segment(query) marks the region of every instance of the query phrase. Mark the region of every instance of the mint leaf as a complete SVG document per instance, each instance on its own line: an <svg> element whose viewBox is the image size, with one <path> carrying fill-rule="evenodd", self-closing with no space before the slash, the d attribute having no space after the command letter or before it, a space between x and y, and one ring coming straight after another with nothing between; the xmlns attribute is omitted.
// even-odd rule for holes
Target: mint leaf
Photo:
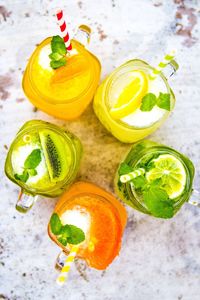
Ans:
<svg viewBox="0 0 200 300"><path fill-rule="evenodd" d="M57 53L62 55L62 56L66 54L67 52L65 44L63 39L59 36L53 36L52 40L51 41L51 48L53 53Z"/></svg>
<svg viewBox="0 0 200 300"><path fill-rule="evenodd" d="M147 183L147 181L145 177L143 176L139 176L131 180L132 184L133 183L135 189L140 189L144 188Z"/></svg>
<svg viewBox="0 0 200 300"><path fill-rule="evenodd" d="M49 56L50 60L51 58L50 66L54 69L56 69L62 66L66 65L66 54L67 52L66 47L64 41L61 37L57 35L58 36L54 36L51 41L51 48L52 52Z"/></svg>
<svg viewBox="0 0 200 300"><path fill-rule="evenodd" d="M167 192L163 189L155 185L156 186L150 186L150 188L143 193L144 201L148 209L153 216L161 218L169 218L173 217L174 213L173 205L173 201L169 199Z"/></svg>
<svg viewBox="0 0 200 300"><path fill-rule="evenodd" d="M68 245L67 244L67 237L62 236L58 238L58 241L64 246Z"/></svg>
<svg viewBox="0 0 200 300"><path fill-rule="evenodd" d="M61 231L60 229L58 240L62 245L66 246L68 241L68 238L71 234L71 230L69 225L64 225L63 227L62 225Z"/></svg>
<svg viewBox="0 0 200 300"><path fill-rule="evenodd" d="M63 38L58 35L55 36L54 35L51 42L63 42Z"/></svg>
<svg viewBox="0 0 200 300"><path fill-rule="evenodd" d="M151 187L162 188L162 179L160 178L156 178L155 180L151 181L152 182L148 185Z"/></svg>
<svg viewBox="0 0 200 300"><path fill-rule="evenodd" d="M155 167L155 164L153 160L151 160L145 167L146 171L150 171L151 169Z"/></svg>
<svg viewBox="0 0 200 300"><path fill-rule="evenodd" d="M37 170L35 169L28 169L27 172L28 172L30 176L36 176L37 174Z"/></svg>
<svg viewBox="0 0 200 300"><path fill-rule="evenodd" d="M160 93L158 98L157 101L157 106L163 109L170 111L170 94L166 93Z"/></svg>
<svg viewBox="0 0 200 300"><path fill-rule="evenodd" d="M55 60L56 60L56 61L61 59L63 56L56 52L55 53L51 53L49 56L50 59Z"/></svg>
<svg viewBox="0 0 200 300"><path fill-rule="evenodd" d="M153 93L149 93L147 94L142 98L142 102L140 108L141 111L151 111L156 104L156 97Z"/></svg>
<svg viewBox="0 0 200 300"><path fill-rule="evenodd" d="M61 230L60 231L60 235L61 235L66 238L67 238L71 235L71 231L70 226L66 224L67 225L62 226Z"/></svg>
<svg viewBox="0 0 200 300"><path fill-rule="evenodd" d="M123 163L120 164L118 171L119 176L127 174L133 171L133 168L127 164L123 162Z"/></svg>
<svg viewBox="0 0 200 300"><path fill-rule="evenodd" d="M54 69L56 69L62 66L66 65L66 59L64 58L61 59L57 61L56 60L52 60L50 63L50 66Z"/></svg>
<svg viewBox="0 0 200 300"><path fill-rule="evenodd" d="M27 169L34 169L38 166L41 161L42 157L41 159L41 150L39 149L34 149L29 155L26 159L24 163L24 167Z"/></svg>
<svg viewBox="0 0 200 300"><path fill-rule="evenodd" d="M51 217L50 222L50 226L52 233L56 235L60 234L62 226L61 220L60 219L57 213L53 213L53 215Z"/></svg>
<svg viewBox="0 0 200 300"><path fill-rule="evenodd" d="M23 181L21 182L26 182L27 181L29 177L29 174L25 169L21 175L19 174L14 174L15 179L18 180Z"/></svg>
<svg viewBox="0 0 200 300"><path fill-rule="evenodd" d="M68 225L70 228L70 237L68 237L67 241L69 242L67 243L74 244L78 244L84 241L85 239L85 235L83 231L79 228L73 225Z"/></svg>

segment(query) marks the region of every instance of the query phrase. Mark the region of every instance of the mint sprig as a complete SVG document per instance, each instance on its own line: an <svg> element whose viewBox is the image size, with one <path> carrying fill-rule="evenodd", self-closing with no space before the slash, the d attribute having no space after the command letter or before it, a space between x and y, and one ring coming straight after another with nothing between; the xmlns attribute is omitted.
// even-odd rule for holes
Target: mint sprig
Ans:
<svg viewBox="0 0 200 300"><path fill-rule="evenodd" d="M66 65L66 60L67 62L66 55L67 52L66 47L63 38L62 38L58 35L53 37L51 41L51 48L52 52L49 56L50 60L51 58L50 65L53 69L56 69L62 66Z"/></svg>
<svg viewBox="0 0 200 300"><path fill-rule="evenodd" d="M133 185L134 183L134 187L137 191L137 189L142 189L147 183L147 181L145 177L143 176L139 176L133 179L132 180Z"/></svg>
<svg viewBox="0 0 200 300"><path fill-rule="evenodd" d="M28 180L29 176L33 176L37 175L37 172L36 168L40 163L42 159L41 154L41 150L39 149L34 149L28 156L25 161L24 164L24 170L22 174L14 174L15 179L20 181L25 182Z"/></svg>
<svg viewBox="0 0 200 300"><path fill-rule="evenodd" d="M167 193L163 187L163 184L161 178L155 180L151 182L148 182L144 176L140 176L138 177L137 177L132 181L134 185L135 189L140 189L143 195L143 199L145 204L152 215L156 217L163 218L169 218L173 217L174 213L173 200L170 199Z"/></svg>
<svg viewBox="0 0 200 300"><path fill-rule="evenodd" d="M124 175L133 171L133 168L127 164L123 162L122 162L119 167L118 172L119 176Z"/></svg>
<svg viewBox="0 0 200 300"><path fill-rule="evenodd" d="M170 111L170 94L168 93L161 93L161 91L159 95L157 98L155 94L151 93L146 94L142 99L142 104L141 102L140 110L143 111L148 112L146 111L151 111L155 105L156 105L161 108L166 110Z"/></svg>
<svg viewBox="0 0 200 300"><path fill-rule="evenodd" d="M41 150L39 149L34 149L26 159L24 163L24 168L27 169L34 169L38 166L41 161Z"/></svg>
<svg viewBox="0 0 200 300"><path fill-rule="evenodd" d="M85 235L83 231L79 228L73 225L68 224L64 225L62 225L61 221L57 213L55 213L51 216L50 223L50 227L53 234L56 235L57 238L60 243L65 246L68 244L66 243L73 244L78 244L84 241L85 239Z"/></svg>
<svg viewBox="0 0 200 300"><path fill-rule="evenodd" d="M141 193L142 193L144 203L151 214L156 217L163 218L169 218L173 217L174 213L174 204L173 200L170 199L167 193L164 188L163 183L161 178L155 180L151 182L148 182L144 175L141 175L131 180L130 182L134 187L134 189ZM122 163L119 168L118 172L119 176L126 174L130 172L134 171L134 168L125 163ZM148 169L153 167L154 166L153 162L149 162L147 165Z"/></svg>
<svg viewBox="0 0 200 300"><path fill-rule="evenodd" d="M14 174L15 179L18 180L23 181L21 182L26 182L27 181L29 177L29 174L25 169L21 175L19 174Z"/></svg>
<svg viewBox="0 0 200 300"><path fill-rule="evenodd" d="M56 235L60 233L61 232L62 224L59 217L55 212L51 217L50 221L50 225L52 233Z"/></svg>
<svg viewBox="0 0 200 300"><path fill-rule="evenodd" d="M158 98L157 101L157 106L163 109L170 111L170 94L164 93L160 93Z"/></svg>
<svg viewBox="0 0 200 300"><path fill-rule="evenodd" d="M173 202L171 199L169 199L167 192L162 188L158 186L150 185L144 192L143 194L144 202L151 213L153 215L156 217L165 218L169 218L173 217L174 213Z"/></svg>
<svg viewBox="0 0 200 300"><path fill-rule="evenodd" d="M153 93L149 93L147 94L143 97L141 105L140 110L145 111L151 111L156 104L156 100L157 100L155 95Z"/></svg>

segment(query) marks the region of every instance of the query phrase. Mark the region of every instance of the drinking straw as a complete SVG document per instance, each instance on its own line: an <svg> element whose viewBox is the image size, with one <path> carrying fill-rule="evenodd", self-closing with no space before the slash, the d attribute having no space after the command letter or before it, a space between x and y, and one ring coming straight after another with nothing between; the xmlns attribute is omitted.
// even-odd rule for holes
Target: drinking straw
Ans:
<svg viewBox="0 0 200 300"><path fill-rule="evenodd" d="M70 270L71 266L73 263L78 250L78 246L76 245L74 245L71 250L69 254L64 263L64 265L57 279L57 284L62 285L64 284L68 276L68 274Z"/></svg>
<svg viewBox="0 0 200 300"><path fill-rule="evenodd" d="M149 76L151 80L154 80L162 71L170 62L171 61L174 59L176 51L174 50L173 50L168 54L166 54L162 61L158 64L157 68L154 68Z"/></svg>
<svg viewBox="0 0 200 300"><path fill-rule="evenodd" d="M66 23L63 16L63 12L60 8L56 13L57 21L58 19L58 24L60 28L62 37L65 43L65 44L67 51L71 51L72 49L71 40L70 42L69 34L66 27Z"/></svg>
<svg viewBox="0 0 200 300"><path fill-rule="evenodd" d="M135 178L144 174L145 173L145 169L141 168L140 168L136 170L127 174L123 175L120 176L120 181L123 183L125 183Z"/></svg>

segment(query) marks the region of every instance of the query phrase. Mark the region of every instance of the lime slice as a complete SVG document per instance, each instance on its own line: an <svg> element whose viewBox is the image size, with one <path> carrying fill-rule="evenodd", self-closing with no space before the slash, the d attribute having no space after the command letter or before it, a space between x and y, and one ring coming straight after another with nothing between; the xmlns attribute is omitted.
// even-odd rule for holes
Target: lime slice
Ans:
<svg viewBox="0 0 200 300"><path fill-rule="evenodd" d="M119 96L119 97L114 105L110 110L110 115L115 119L120 119L132 113L140 106L143 96L147 93L148 87L148 80L147 76L144 72L140 71L133 71L131 74L133 77L132 81L125 87Z"/></svg>
<svg viewBox="0 0 200 300"><path fill-rule="evenodd" d="M163 185L163 187L166 191L169 197L169 198L173 199L176 198L181 195L184 190L186 183L186 172L184 167L182 163L178 159L171 155L167 154L163 155L161 155L156 159L152 160L155 166L150 171L146 173L146 177L149 182L159 178L161 178Z"/></svg>

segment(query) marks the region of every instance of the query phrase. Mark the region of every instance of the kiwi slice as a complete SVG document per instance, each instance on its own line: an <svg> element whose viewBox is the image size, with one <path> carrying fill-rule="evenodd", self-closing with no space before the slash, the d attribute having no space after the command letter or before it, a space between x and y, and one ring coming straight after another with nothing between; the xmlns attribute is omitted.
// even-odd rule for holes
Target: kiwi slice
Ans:
<svg viewBox="0 0 200 300"><path fill-rule="evenodd" d="M39 134L40 139L42 148L44 155L49 175L51 181L54 182L62 181L67 175L68 174L71 162L71 154L70 149L67 143L63 137L57 133L54 132L50 130L44 130L40 131Z"/></svg>

